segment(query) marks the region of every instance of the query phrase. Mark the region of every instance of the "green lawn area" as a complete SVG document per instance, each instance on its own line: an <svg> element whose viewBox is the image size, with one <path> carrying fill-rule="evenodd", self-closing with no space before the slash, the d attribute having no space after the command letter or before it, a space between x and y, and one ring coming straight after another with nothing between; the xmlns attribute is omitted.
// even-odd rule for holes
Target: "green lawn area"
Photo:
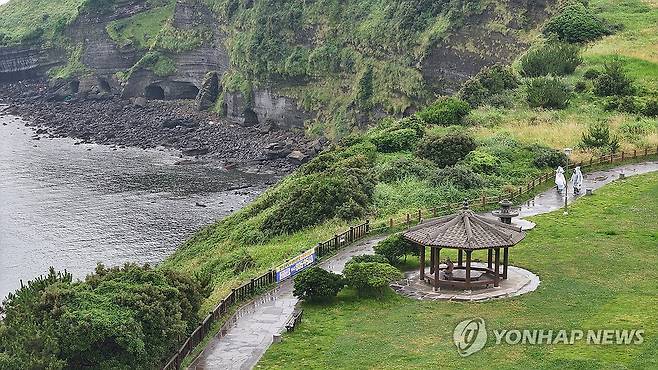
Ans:
<svg viewBox="0 0 658 370"><path fill-rule="evenodd" d="M658 211L658 174L649 174L616 182L575 203L568 217L559 212L533 217L538 226L510 254L510 263L528 269L540 276L542 283L536 291L516 298L483 303L423 302L404 298L391 292L382 298L358 299L352 291L343 291L333 303L322 305L304 304L304 321L294 333L286 334L282 343L272 346L256 368L302 369L351 368L369 369L392 368L509 368L538 369L569 368L617 368L658 369L658 294L658 225L654 218ZM630 346L559 345L494 345L493 329L595 329L645 329L644 344ZM481 317L486 321L490 339L483 350L467 358L458 355L452 341L452 331L459 321L473 317Z"/></svg>

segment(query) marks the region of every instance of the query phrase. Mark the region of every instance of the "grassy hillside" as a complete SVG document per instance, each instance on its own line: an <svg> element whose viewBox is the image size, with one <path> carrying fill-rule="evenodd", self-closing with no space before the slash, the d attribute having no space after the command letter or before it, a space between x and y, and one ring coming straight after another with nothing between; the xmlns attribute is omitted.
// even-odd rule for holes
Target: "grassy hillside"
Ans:
<svg viewBox="0 0 658 370"><path fill-rule="evenodd" d="M83 4L84 0L63 0L59 1L41 0L12 0L6 4L0 5L0 45L34 41L39 39L50 40L63 30L71 22L78 16L78 8Z"/></svg>
<svg viewBox="0 0 658 370"><path fill-rule="evenodd" d="M658 225L646 216L658 213L658 175L650 174L614 183L598 191L595 196L581 199L572 206L567 218L560 212L534 217L537 227L517 246L510 251L510 264L528 269L538 275L542 281L537 291L516 298L482 303L436 302L420 302L391 293L380 299L360 299L351 291L343 291L334 302L324 305L304 304L304 322L293 333L285 335L283 342L271 347L259 364L259 368L278 369L301 368L309 369L384 368L486 368L494 364L498 369L611 368L625 368L646 369L658 367L657 345L658 311L652 309L658 302L656 296L652 294L658 274L658 250L654 247L658 238ZM472 317L483 317L489 331L507 329L645 329L644 343L637 345L494 345L495 340L491 334L487 346L481 351L465 359L458 355L452 340L453 327L460 321Z"/></svg>
<svg viewBox="0 0 658 370"><path fill-rule="evenodd" d="M516 91L517 98L510 107L499 107L483 106L472 113L472 118L481 124L477 135L484 138L495 134L504 133L526 143L542 142L554 148L575 147L590 123L602 120L609 122L613 130L618 132L622 139L622 148L631 148L637 146L658 144L657 121L655 117L651 117L614 111L605 111L602 100L589 90L575 95L567 108L562 110L544 110L530 109L523 102L523 91ZM583 74L590 69L602 70L604 64L616 58L622 61L625 71L640 91L647 95L655 97L658 93L658 2L645 0L624 0L620 1L594 0L589 3L593 12L613 24L620 25L620 30L611 35L586 45L583 50L583 63L579 66L574 75L568 77L568 83L572 86L583 80ZM637 127L644 133L638 136L628 132L628 127Z"/></svg>

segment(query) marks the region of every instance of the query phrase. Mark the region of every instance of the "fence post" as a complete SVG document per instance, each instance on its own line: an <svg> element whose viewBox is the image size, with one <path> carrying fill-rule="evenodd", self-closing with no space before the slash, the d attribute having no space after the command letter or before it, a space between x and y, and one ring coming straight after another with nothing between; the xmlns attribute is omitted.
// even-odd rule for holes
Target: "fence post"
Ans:
<svg viewBox="0 0 658 370"><path fill-rule="evenodd" d="M370 230L370 225L369 220L366 220L365 229L365 233L368 234Z"/></svg>
<svg viewBox="0 0 658 370"><path fill-rule="evenodd" d="M411 227L410 226L410 214L408 213L406 214L406 218L407 228Z"/></svg>
<svg viewBox="0 0 658 370"><path fill-rule="evenodd" d="M418 223L420 223L422 218L422 212L419 208L418 213Z"/></svg>
<svg viewBox="0 0 658 370"><path fill-rule="evenodd" d="M250 295L253 295L255 291L255 280L256 279L252 278L250 284Z"/></svg>
<svg viewBox="0 0 658 370"><path fill-rule="evenodd" d="M623 150L621 153L621 161L624 161L625 156L625 152Z"/></svg>
<svg viewBox="0 0 658 370"><path fill-rule="evenodd" d="M393 228L394 224L393 218L390 218L389 223L389 227L392 228Z"/></svg>
<svg viewBox="0 0 658 370"><path fill-rule="evenodd" d="M349 233L349 241L350 243L354 241L354 227L352 226L350 226Z"/></svg>
<svg viewBox="0 0 658 370"><path fill-rule="evenodd" d="M610 163L613 163L614 158L614 154L612 151L610 154Z"/></svg>
<svg viewBox="0 0 658 370"><path fill-rule="evenodd" d="M648 154L648 149L649 148L645 147L644 154L644 156L647 156Z"/></svg>
<svg viewBox="0 0 658 370"><path fill-rule="evenodd" d="M635 159L637 156L637 149L634 149L633 158Z"/></svg>
<svg viewBox="0 0 658 370"><path fill-rule="evenodd" d="M338 236L336 233L334 236L334 249L338 249L339 247L339 241Z"/></svg>

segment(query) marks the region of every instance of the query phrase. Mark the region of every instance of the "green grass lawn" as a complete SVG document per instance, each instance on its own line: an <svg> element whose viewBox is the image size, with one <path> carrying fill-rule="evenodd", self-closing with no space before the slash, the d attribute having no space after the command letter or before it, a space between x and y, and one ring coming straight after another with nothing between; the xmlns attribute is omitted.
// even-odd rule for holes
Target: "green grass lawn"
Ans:
<svg viewBox="0 0 658 370"><path fill-rule="evenodd" d="M516 298L483 303L421 302L401 297L391 293L380 299L358 299L352 291L343 291L333 303L326 305L304 304L304 321L294 333L284 335L284 341L271 347L259 364L258 368L298 369L351 368L521 368L525 369L578 368L619 368L658 369L658 294L658 224L654 221L658 210L658 174L649 174L616 182L596 192L595 196L581 199L573 205L568 217L559 212L534 217L537 226L522 243L511 250L510 263L530 270L540 276L542 283L536 291ZM494 345L492 329L645 329L644 344L631 346L555 345ZM459 321L473 317L483 317L490 332L488 345L481 351L465 359L458 355L452 341L452 331Z"/></svg>

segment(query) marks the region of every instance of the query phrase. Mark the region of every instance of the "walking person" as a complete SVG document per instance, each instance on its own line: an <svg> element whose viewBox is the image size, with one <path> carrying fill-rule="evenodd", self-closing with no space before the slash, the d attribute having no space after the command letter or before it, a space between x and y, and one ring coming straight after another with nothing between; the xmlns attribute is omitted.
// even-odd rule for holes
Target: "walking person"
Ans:
<svg viewBox="0 0 658 370"><path fill-rule="evenodd" d="M555 183L557 187L558 194L562 194L565 190L566 184L567 186L566 179L564 173L564 169L560 166L556 169Z"/></svg>

